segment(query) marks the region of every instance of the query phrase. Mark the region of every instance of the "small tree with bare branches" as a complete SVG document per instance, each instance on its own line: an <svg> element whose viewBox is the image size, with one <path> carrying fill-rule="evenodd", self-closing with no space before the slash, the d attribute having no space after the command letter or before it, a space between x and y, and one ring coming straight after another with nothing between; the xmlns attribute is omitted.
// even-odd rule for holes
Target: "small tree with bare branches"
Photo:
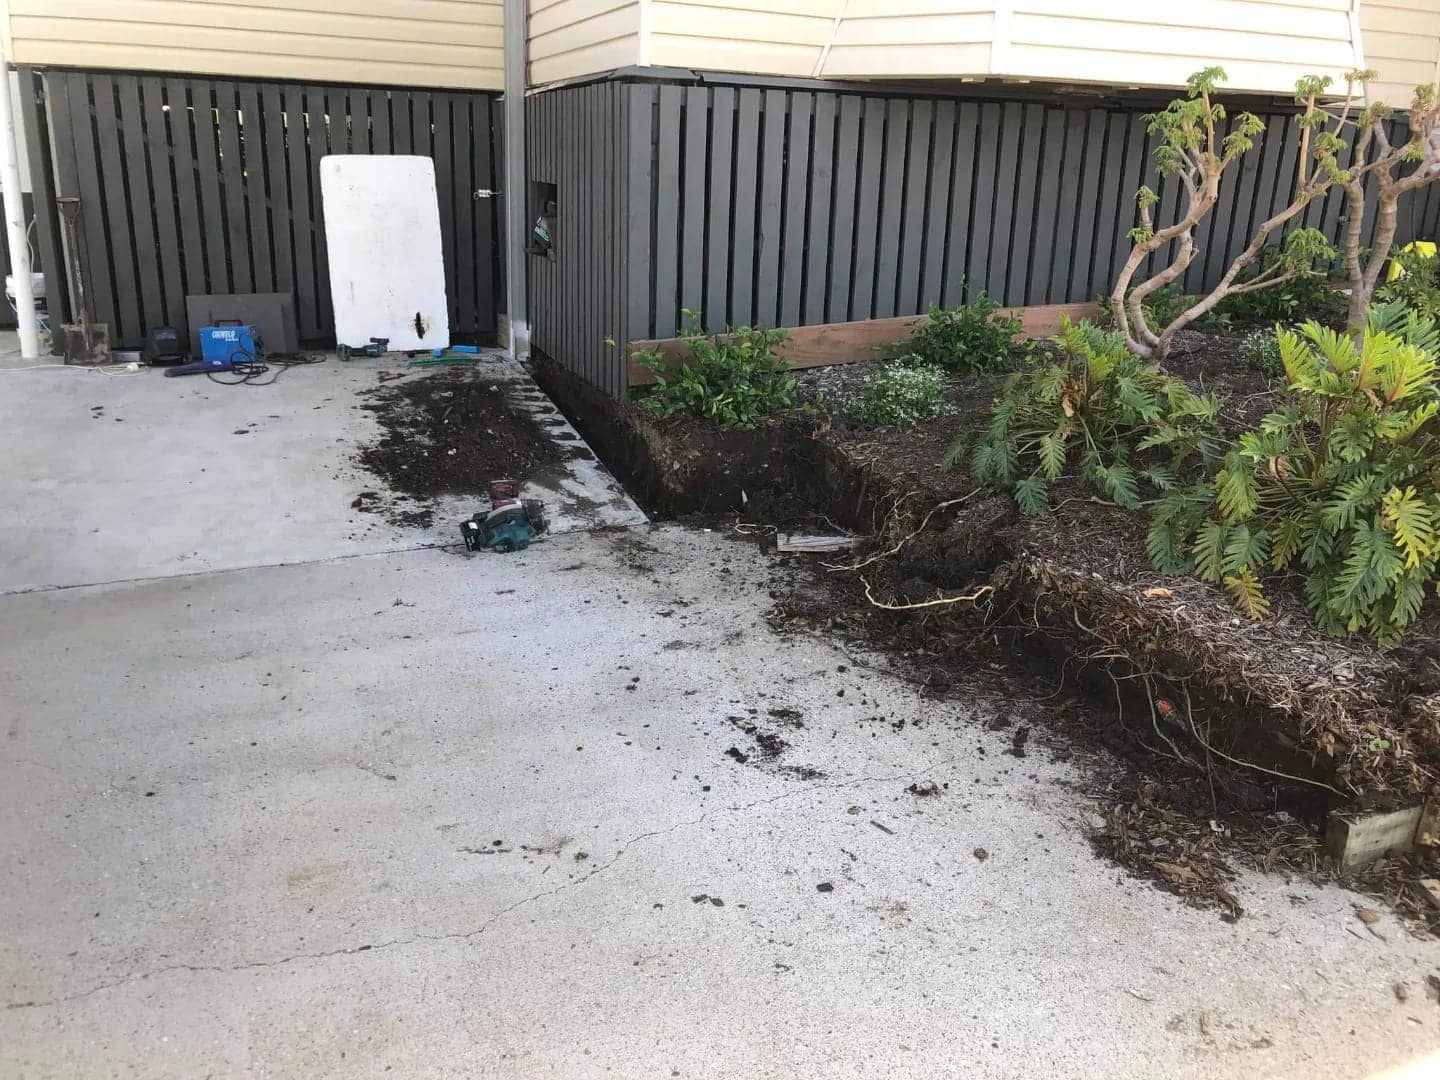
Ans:
<svg viewBox="0 0 1440 1080"><path fill-rule="evenodd" d="M1296 188L1287 206L1259 224L1248 246L1231 262L1218 283L1165 326L1151 327L1143 305L1146 297L1180 277L1197 256L1196 229L1218 203L1223 175L1248 151L1265 128L1262 119L1247 111L1236 116L1227 134L1220 133L1227 114L1213 96L1226 75L1221 68L1211 66L1188 79L1188 95L1146 118L1149 132L1160 137L1155 157L1159 172L1179 178L1184 199L1176 222L1157 228L1153 215L1158 196L1149 186L1141 187L1136 198L1141 223L1129 233L1134 247L1115 281L1111 299L1117 326L1134 354L1163 362L1177 334L1229 296L1273 287L1309 271L1317 258L1333 258L1335 252L1320 230L1303 228L1286 232L1279 257L1247 280L1237 281L1238 275L1258 259L1272 238L1342 177L1335 160L1351 108L1350 98L1336 115L1318 102L1332 80L1310 75L1297 82L1295 100L1302 108L1298 121L1301 132ZM1168 250L1169 263L1132 289L1132 281L1148 259L1164 259Z"/></svg>
<svg viewBox="0 0 1440 1080"><path fill-rule="evenodd" d="M1435 86L1417 86L1409 113L1409 139L1398 147L1391 144L1385 125L1392 111L1384 104L1373 104L1359 114L1353 152L1340 180L1347 207L1346 229L1342 241L1349 288L1348 323L1352 335L1363 332L1369 306L1392 247L1398 225L1398 203L1402 196L1440 179L1440 109ZM1374 188L1374 234L1367 253L1363 243L1367 225L1366 189L1368 180ZM1375 78L1373 71L1351 73L1352 84Z"/></svg>

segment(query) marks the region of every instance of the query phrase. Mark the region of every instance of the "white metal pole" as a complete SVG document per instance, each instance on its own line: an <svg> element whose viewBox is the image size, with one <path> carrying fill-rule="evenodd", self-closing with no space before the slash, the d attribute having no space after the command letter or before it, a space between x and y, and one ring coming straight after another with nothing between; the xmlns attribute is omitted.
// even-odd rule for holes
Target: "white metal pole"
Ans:
<svg viewBox="0 0 1440 1080"><path fill-rule="evenodd" d="M528 49L527 0L503 0L504 76L503 118L504 122L504 200L507 321L509 330L508 351L513 360L527 359L529 355L527 234L527 207L525 107Z"/></svg>
<svg viewBox="0 0 1440 1080"><path fill-rule="evenodd" d="M3 191L3 205L13 278L18 328L22 357L26 359L39 359L39 346L27 232L20 181L8 59L4 55L3 42L0 42L0 187Z"/></svg>

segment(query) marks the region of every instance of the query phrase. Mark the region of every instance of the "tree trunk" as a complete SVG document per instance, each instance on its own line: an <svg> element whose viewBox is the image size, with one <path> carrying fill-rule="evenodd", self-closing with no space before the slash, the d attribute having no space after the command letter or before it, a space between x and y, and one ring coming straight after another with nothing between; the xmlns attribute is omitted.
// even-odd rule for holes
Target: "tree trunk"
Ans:
<svg viewBox="0 0 1440 1080"><path fill-rule="evenodd" d="M1369 300L1364 289L1364 271L1360 259L1360 250L1363 237L1365 202L1362 181L1349 181L1344 186L1347 219L1344 240L1344 250L1349 292L1347 319L1347 330L1353 337L1361 332L1365 323Z"/></svg>

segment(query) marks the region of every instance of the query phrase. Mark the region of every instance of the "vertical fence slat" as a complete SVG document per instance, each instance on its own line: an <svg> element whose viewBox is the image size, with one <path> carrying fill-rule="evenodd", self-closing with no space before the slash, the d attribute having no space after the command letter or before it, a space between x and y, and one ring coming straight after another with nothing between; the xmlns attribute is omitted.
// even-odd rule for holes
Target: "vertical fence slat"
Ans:
<svg viewBox="0 0 1440 1080"><path fill-rule="evenodd" d="M627 254L628 278L627 333L631 340L650 336L650 286L652 281L650 239L651 215L654 211L653 187L654 175L652 124L656 88L652 85L637 85L630 88L627 132L629 163L626 176L629 187Z"/></svg>
<svg viewBox="0 0 1440 1080"><path fill-rule="evenodd" d="M204 222L204 246L206 265L206 287L203 292L217 294L235 292L227 267L224 213L220 184L219 155L216 142L215 103L213 87L209 81L196 79L187 81L192 105L191 120L194 143L199 210Z"/></svg>
<svg viewBox="0 0 1440 1080"><path fill-rule="evenodd" d="M708 91L701 86L684 88L684 169L683 218L679 230L680 266L680 308L702 313L706 306L705 287L707 143L708 129Z"/></svg>
<svg viewBox="0 0 1440 1080"><path fill-rule="evenodd" d="M845 319L857 320L873 317L875 279L877 256L880 201L887 107L883 98L865 98L862 103L859 154L859 171L856 198L850 297Z"/></svg>
<svg viewBox="0 0 1440 1080"><path fill-rule="evenodd" d="M625 149L613 140L605 140L605 170L606 186L605 217L603 237L609 254L606 322L602 330L617 342L607 353L610 375L606 385L614 395L623 399L628 389L628 351L623 335L623 271L625 254L620 218L627 195L622 174ZM608 127L617 126L621 114L622 86L609 82L605 87L604 102ZM703 149L693 161L693 170L701 174L703 192L704 154ZM688 253L687 259L701 260L703 256L703 240L698 250ZM705 128L703 100L698 122L703 136Z"/></svg>
<svg viewBox="0 0 1440 1080"><path fill-rule="evenodd" d="M432 96L431 113L434 130L433 155L436 179L442 242L442 259L445 273L447 318L453 334L469 332L460 320L458 306L458 266L454 226L454 175L451 156L451 96L447 94L436 94Z"/></svg>
<svg viewBox="0 0 1440 1080"><path fill-rule="evenodd" d="M244 167L240 145L239 120L235 85L229 83L216 83L215 88L216 111L221 162L221 175L228 247L227 253L233 291L237 293L254 293L254 269L255 253L251 245L245 196Z"/></svg>
<svg viewBox="0 0 1440 1080"><path fill-rule="evenodd" d="M994 194L984 286L989 295L1002 303L1008 303L1007 276L1014 218L1014 205L1024 112L1020 103L1006 102L1002 107L999 119L999 148L993 181Z"/></svg>
<svg viewBox="0 0 1440 1080"><path fill-rule="evenodd" d="M735 92L731 88L715 87L711 95L710 126L709 195L707 221L707 246L706 297L703 326L712 332L725 329L728 310L728 272L730 248L730 234L732 147L734 126Z"/></svg>
<svg viewBox="0 0 1440 1080"><path fill-rule="evenodd" d="M138 329L142 332L168 323L160 276L160 262L174 253L161 249L156 232L156 194L152 189L145 153L144 119L141 104L139 79L122 78L117 85L120 107L120 130L131 222L131 229L137 264L139 292L142 306Z"/></svg>
<svg viewBox="0 0 1440 1080"><path fill-rule="evenodd" d="M766 90L764 97L764 139L760 160L761 176L755 260L754 324L772 328L778 321L781 284L782 202L786 165L785 161L788 112L787 93L779 90Z"/></svg>
<svg viewBox="0 0 1440 1080"><path fill-rule="evenodd" d="M320 176L320 166L322 158L330 153L330 122L331 118L327 88L319 86L306 87L306 100L309 122L307 126L308 140L308 169L312 203L311 207L315 248L315 265L317 281L315 298L319 314L319 322L322 327L333 327L333 306L325 232L323 198Z"/></svg>
<svg viewBox="0 0 1440 1080"><path fill-rule="evenodd" d="M799 325L802 307L805 265L806 202L812 174L811 149L811 127L815 95L803 91L790 94L789 128L787 138L785 177L783 236L781 240L781 269L780 302L776 317L780 326Z"/></svg>
<svg viewBox="0 0 1440 1080"><path fill-rule="evenodd" d="M308 124L303 91L301 87L291 85L284 88L283 95L287 185L290 197L290 212L294 258L294 284L299 332L301 338L312 339L319 338L324 331L320 318L316 292L314 218L308 166Z"/></svg>
<svg viewBox="0 0 1440 1080"><path fill-rule="evenodd" d="M730 296L727 322L733 326L754 324L753 292L758 165L761 94L759 90L746 88L739 91L734 151L734 189L732 199L732 225L730 245Z"/></svg>
<svg viewBox="0 0 1440 1080"><path fill-rule="evenodd" d="M579 239L583 224L580 214L579 192L586 179L578 150L582 125L581 118L576 115L578 95L573 90L566 94L564 122L567 130L563 147L565 155L564 206L562 212L569 221L567 246L560 260L564 309L566 317L565 333L566 347L571 355L578 357L587 380L593 383L599 383L589 352L583 348L583 330L577 317L580 244ZM627 337L644 336L631 333L627 330ZM631 295L627 281L627 298Z"/></svg>
<svg viewBox="0 0 1440 1080"><path fill-rule="evenodd" d="M247 207L248 236L254 274L253 285L256 292L269 293L277 289L266 184L267 178L264 145L264 125L257 86L251 82L239 86L239 125L242 178Z"/></svg>
<svg viewBox="0 0 1440 1080"><path fill-rule="evenodd" d="M116 107L116 88L113 78L107 75L96 75L92 81L96 130L99 142L99 161L104 179L103 192L106 213L105 226L110 250L117 306L112 325L116 341L135 340L143 333L144 316L140 308L139 272L135 244L135 233L130 223L121 140L121 120Z"/></svg>
<svg viewBox="0 0 1440 1080"><path fill-rule="evenodd" d="M477 124L488 129L489 113L487 109L479 116L472 115L471 103L457 102L453 128L455 185L453 197L454 224L457 240L457 300L459 325L471 332L479 323L477 280L477 267L483 266L476 240L476 218L483 209L482 200L475 197L474 192L489 185L477 174ZM376 116L387 115L388 97L380 95L375 102ZM384 126L384 136L388 145L390 128L386 119ZM479 135L488 141L488 131L483 129ZM556 227L563 230L563 223L557 222Z"/></svg>
<svg viewBox="0 0 1440 1080"><path fill-rule="evenodd" d="M397 155L407 155L413 152L411 120L411 96L408 92L400 90L392 90L387 93L390 100L391 152Z"/></svg>
<svg viewBox="0 0 1440 1080"><path fill-rule="evenodd" d="M962 302L966 291L973 202L973 185L977 158L980 116L978 106L971 101L957 105L956 129L953 140L952 175L948 189L949 211L942 305L952 308Z"/></svg>
<svg viewBox="0 0 1440 1080"><path fill-rule="evenodd" d="M166 79L165 84L165 100L168 107L168 148L173 169L178 240L183 257L185 295L199 295L208 292L208 284L205 251L205 218L201 203L192 112L189 102L189 86L183 79ZM160 154L166 150L163 146L156 149Z"/></svg>
<svg viewBox="0 0 1440 1080"><path fill-rule="evenodd" d="M1001 107L995 103L986 103L980 106L980 115L974 143L974 173L969 204L971 226L967 241L967 264L964 297L965 302L972 302L980 291L989 291L989 252L995 228L995 208L1002 114Z"/></svg>
<svg viewBox="0 0 1440 1080"><path fill-rule="evenodd" d="M835 148L838 96L832 93L817 93L814 106L812 160L805 252L805 270L801 308L805 323L824 323L830 296L827 277L832 247L830 243L835 169Z"/></svg>
<svg viewBox="0 0 1440 1080"><path fill-rule="evenodd" d="M378 154L390 154L394 152L391 121L391 106L390 91L383 89L376 89L368 95L370 118L372 152Z"/></svg>
<svg viewBox="0 0 1440 1080"><path fill-rule="evenodd" d="M1023 124L1014 190L1014 209L1007 253L1008 269L1005 291L1005 303L1012 305L1023 305L1026 301L1037 242L1035 215L1035 204L1041 173L1056 166L1048 157L1052 152L1058 156L1058 147L1051 147L1043 141L1045 130L1045 108L1032 103L1023 108Z"/></svg>
<svg viewBox="0 0 1440 1080"><path fill-rule="evenodd" d="M1068 183L1067 169L1070 159L1066 157L1067 135L1067 113L1061 108L1049 107L1043 109L1043 124L1040 138L1044 156L1039 165L1039 179L1034 210L1035 233L1032 239L1034 258L1028 276L1023 303L1030 305L1045 303L1051 291L1053 270L1057 260L1061 231L1060 192L1062 181Z"/></svg>
<svg viewBox="0 0 1440 1080"><path fill-rule="evenodd" d="M900 314L914 313L921 308L921 265L929 247L943 240L943 233L931 234L926 201L931 164L934 106L930 100L915 101L911 108L910 127L906 152L906 183L905 200L899 234L900 260L895 303L896 312Z"/></svg>
<svg viewBox="0 0 1440 1080"><path fill-rule="evenodd" d="M1079 189L1079 174L1086 130L1086 110L1068 107L1061 114L1063 118L1063 168L1055 178L1056 188L1055 202L1056 236L1049 278L1043 300L1049 303L1062 302L1069 297L1069 281L1075 236L1075 220L1078 209Z"/></svg>
<svg viewBox="0 0 1440 1080"><path fill-rule="evenodd" d="M899 255L902 244L902 214L907 191L907 156L910 103L904 99L891 99L885 103L885 120L883 150L879 165L879 192L880 210L877 235L872 297L870 307L871 317L884 318L895 314L899 269Z"/></svg>
<svg viewBox="0 0 1440 1080"><path fill-rule="evenodd" d="M89 317L95 321L107 323L118 333L115 317L116 306L108 243L105 233L103 199L99 183L100 170L95 146L94 121L89 100L89 84L85 75L73 73L63 76L66 95L66 120L69 125L68 138L62 135L57 141L63 141L74 162L75 189L62 191L62 195L79 197L80 219L77 226L87 263L83 286Z"/></svg>
<svg viewBox="0 0 1440 1080"><path fill-rule="evenodd" d="M1121 172L1116 183L1116 213L1109 267L1103 267L1102 280L1095 282L1095 292L1105 290L1116 279L1130 252L1132 243L1128 235L1130 230L1138 224L1138 211L1134 196L1141 183L1144 170L1147 139L1146 125L1141 117L1131 113L1125 115L1119 126L1123 145Z"/></svg>
<svg viewBox="0 0 1440 1080"><path fill-rule="evenodd" d="M21 67L19 76L21 113L32 180L38 254L46 285L46 305L52 327L58 334L58 328L70 320L68 293L55 199L57 195L56 163L51 155L50 87L46 76L28 67Z"/></svg>
<svg viewBox="0 0 1440 1080"><path fill-rule="evenodd" d="M955 102L941 101L935 104L932 120L931 159L922 226L927 234L916 310L923 310L942 301L950 214L949 197L949 184L953 162L956 115Z"/></svg>
<svg viewBox="0 0 1440 1080"><path fill-rule="evenodd" d="M681 118L684 88L666 85L659 88L657 142L656 220L661 230L675 224L677 240L681 218ZM683 247L678 244L673 252L669 243L659 245L655 253L655 290L654 334L659 337L673 336L677 329L677 259L682 258ZM607 271L601 266L596 269L602 277ZM604 120L603 106L598 119Z"/></svg>
<svg viewBox="0 0 1440 1080"><path fill-rule="evenodd" d="M605 136L597 103L603 88L598 84L592 84L580 90L581 144L581 166L586 179L579 191L582 200L581 239L582 256L579 269L579 322L582 329L582 348L588 357L596 382L604 384L606 377L600 342L595 331L598 320L599 273L596 268L602 257L596 224L602 212L600 185L595 182L599 143ZM643 148L650 169L643 184L646 213L644 217L646 265L653 266L653 254L650 250L649 234L654 205L653 116L654 87L650 89L640 110L649 122ZM652 272L639 300L646 336L652 336L653 316L652 288L654 276Z"/></svg>
<svg viewBox="0 0 1440 1080"><path fill-rule="evenodd" d="M497 198L478 200L471 198L476 215L474 242L476 264L474 284L476 332L487 333L496 327L497 296L502 294L505 268L496 248L496 238L503 235L503 229L496 229L501 203ZM503 115L498 97L471 96L470 103L478 128L476 134L477 150L476 167L482 181L477 187L501 190L503 131L497 120ZM523 190L515 197L524 198Z"/></svg>
<svg viewBox="0 0 1440 1080"><path fill-rule="evenodd" d="M830 241L829 296L826 321L834 322L845 321L850 317L851 284L857 244L855 222L861 151L861 123L865 103L862 97L847 94L840 98L834 162L833 217L830 227Z"/></svg>
<svg viewBox="0 0 1440 1080"><path fill-rule="evenodd" d="M154 201L153 209L159 248L156 260L160 272L165 322L173 326L185 326L186 260L181 238L179 206L172 169L170 146L171 123L185 120L186 112L182 104L177 117L175 109L166 110L165 86L158 78L148 77L142 79L144 123L144 146L153 187Z"/></svg>
<svg viewBox="0 0 1440 1080"><path fill-rule="evenodd" d="M287 153L285 143L285 113L279 86L267 83L261 89L261 107L263 111L265 155L270 233L273 245L275 274L274 289L283 292L293 292L295 287L295 263L292 230L290 193L287 178Z"/></svg>

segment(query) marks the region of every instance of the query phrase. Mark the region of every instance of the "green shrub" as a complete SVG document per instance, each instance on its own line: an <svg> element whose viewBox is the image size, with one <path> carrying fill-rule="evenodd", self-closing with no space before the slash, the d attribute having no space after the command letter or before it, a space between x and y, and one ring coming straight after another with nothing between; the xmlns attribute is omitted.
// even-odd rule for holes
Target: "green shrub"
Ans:
<svg viewBox="0 0 1440 1080"><path fill-rule="evenodd" d="M1193 305L1199 298L1182 292L1176 285L1170 284L1158 288L1148 295L1142 304L1147 323L1154 328L1168 326ZM1111 298L1108 294L1097 297L1098 317L1101 325L1108 329L1116 329L1116 323ZM1126 292L1127 302L1133 288Z"/></svg>
<svg viewBox="0 0 1440 1080"><path fill-rule="evenodd" d="M1277 334L1288 386L1286 402L1233 444L1213 480L1169 492L1153 513L1146 547L1156 567L1165 572L1192 571L1205 580L1224 584L1241 610L1258 619L1270 606L1259 580L1262 574L1298 568L1305 576L1304 599L1321 628L1336 636L1364 631L1381 643L1393 642L1414 618L1435 581L1440 552L1440 442L1436 432L1435 357L1389 333L1369 328L1360 343L1310 321L1298 331Z"/></svg>
<svg viewBox="0 0 1440 1080"><path fill-rule="evenodd" d="M1343 302L1327 283L1331 253L1323 253L1306 263L1306 269L1293 278L1274 286L1228 295L1213 308L1210 316L1237 322L1288 322L1315 317L1330 309L1340 310ZM1269 275L1277 272L1276 265L1287 260L1285 251L1277 244L1264 249L1255 263L1240 272L1234 281L1237 286L1246 284L1263 273Z"/></svg>
<svg viewBox="0 0 1440 1080"><path fill-rule="evenodd" d="M878 363L867 376L860 394L846 406L845 415L851 419L868 424L910 427L921 421L935 418L945 411L943 396L946 375L943 370L911 356Z"/></svg>
<svg viewBox="0 0 1440 1080"><path fill-rule="evenodd" d="M1158 492L1174 488L1191 457L1208 458L1216 445L1215 422L1220 406L1218 398L1193 394L1182 381L1131 355L1121 334L1067 321L1056 341L1059 357L1009 376L971 457L974 481L1013 492L1021 512L1035 517L1049 512L1049 486L1069 470L1075 470L1082 483L1124 507L1139 508L1143 486ZM958 442L946 459L951 464L961 451Z"/></svg>
<svg viewBox="0 0 1440 1080"><path fill-rule="evenodd" d="M1404 272L1394 280L1383 284L1375 293L1378 301L1400 302L1423 318L1440 319L1440 257L1423 255L1416 252L1399 251L1392 253L1392 258Z"/></svg>
<svg viewBox="0 0 1440 1080"><path fill-rule="evenodd" d="M1372 331L1390 334L1428 354L1440 354L1440 325L1435 317L1424 315L1407 305L1403 299L1398 298L1372 305L1368 313L1368 325Z"/></svg>
<svg viewBox="0 0 1440 1080"><path fill-rule="evenodd" d="M1238 350L1240 357L1248 366L1269 376L1276 377L1283 375L1284 371L1277 334L1281 327L1275 326L1270 328L1256 329L1249 333L1240 343Z"/></svg>
<svg viewBox="0 0 1440 1080"><path fill-rule="evenodd" d="M691 357L677 370L666 368L658 350L631 354L651 371L656 381L639 397L639 404L660 419L689 418L710 420L725 428L752 429L760 419L795 405L796 382L789 372L789 361L777 355L774 349L788 338L784 329L734 328L721 335L704 333L695 312L686 311L683 338Z"/></svg>
<svg viewBox="0 0 1440 1080"><path fill-rule="evenodd" d="M1018 315L1002 314L998 303L982 292L971 303L954 309L931 307L928 317L914 328L911 337L900 346L905 354L915 356L924 364L950 371L977 372L996 369L1028 355L1030 347L1028 342L1015 341L1023 323Z"/></svg>

